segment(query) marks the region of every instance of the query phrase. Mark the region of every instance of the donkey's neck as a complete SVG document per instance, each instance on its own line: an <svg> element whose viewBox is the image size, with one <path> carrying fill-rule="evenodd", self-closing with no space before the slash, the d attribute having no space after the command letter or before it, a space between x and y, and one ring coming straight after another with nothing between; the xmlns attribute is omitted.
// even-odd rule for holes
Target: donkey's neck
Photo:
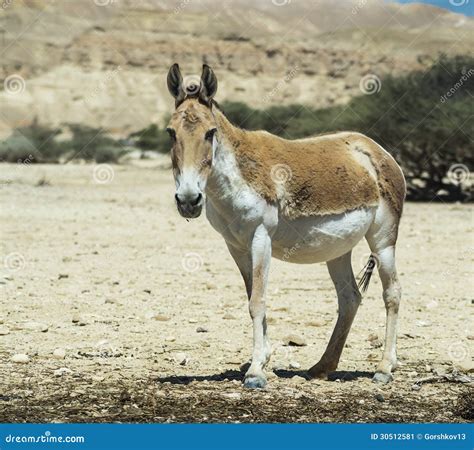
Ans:
<svg viewBox="0 0 474 450"><path fill-rule="evenodd" d="M245 183L240 173L236 156L236 150L244 136L244 131L232 125L227 119L221 111L216 108L213 111L217 127L217 142L215 145L211 172L208 179L206 190L206 194L210 201L217 207L223 207L227 209L235 200L243 188Z"/></svg>

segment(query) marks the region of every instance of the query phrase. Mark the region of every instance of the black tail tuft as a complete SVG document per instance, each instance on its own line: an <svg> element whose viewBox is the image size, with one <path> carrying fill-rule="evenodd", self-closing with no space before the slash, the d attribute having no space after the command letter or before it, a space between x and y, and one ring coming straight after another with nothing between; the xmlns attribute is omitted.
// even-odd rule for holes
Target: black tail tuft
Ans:
<svg viewBox="0 0 474 450"><path fill-rule="evenodd" d="M373 272L376 266L376 258L374 255L370 255L368 262L366 264L362 270L364 272L358 283L358 288L363 292L361 293L365 293L368 288L372 275Z"/></svg>

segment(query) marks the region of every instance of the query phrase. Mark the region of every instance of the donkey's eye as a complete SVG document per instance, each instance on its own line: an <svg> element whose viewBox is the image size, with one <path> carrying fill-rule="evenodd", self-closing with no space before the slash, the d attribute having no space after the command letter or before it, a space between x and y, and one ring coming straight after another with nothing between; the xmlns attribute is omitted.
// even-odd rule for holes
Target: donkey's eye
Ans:
<svg viewBox="0 0 474 450"><path fill-rule="evenodd" d="M218 129L215 128L208 130L205 135L205 140L212 142L213 137L217 130Z"/></svg>
<svg viewBox="0 0 474 450"><path fill-rule="evenodd" d="M176 138L176 133L174 129L170 128L166 128L166 132L167 132L171 139L175 140Z"/></svg>

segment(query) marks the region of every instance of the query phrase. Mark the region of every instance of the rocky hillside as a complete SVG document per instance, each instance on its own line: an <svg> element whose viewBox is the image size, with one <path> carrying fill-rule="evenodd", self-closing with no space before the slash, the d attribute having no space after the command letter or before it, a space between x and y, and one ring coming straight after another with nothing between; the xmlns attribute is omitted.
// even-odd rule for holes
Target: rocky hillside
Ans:
<svg viewBox="0 0 474 450"><path fill-rule="evenodd" d="M289 0L240 0L219 2L211 0L5 0L0 11L0 105L0 135L8 134L12 127L27 124L36 118L42 123L55 126L64 123L81 123L103 127L111 133L121 134L139 129L154 121L161 122L173 105L166 88L165 78L168 67L177 60L186 74L198 74L203 61L214 67L219 79L218 100L244 101L255 107L294 103L300 103L319 107L346 103L352 96L360 94L360 79L369 74L381 78L388 73L397 74L429 66L441 51L450 54L469 52L474 46L473 19L434 7L420 4L404 5L377 0L317 1Z"/></svg>

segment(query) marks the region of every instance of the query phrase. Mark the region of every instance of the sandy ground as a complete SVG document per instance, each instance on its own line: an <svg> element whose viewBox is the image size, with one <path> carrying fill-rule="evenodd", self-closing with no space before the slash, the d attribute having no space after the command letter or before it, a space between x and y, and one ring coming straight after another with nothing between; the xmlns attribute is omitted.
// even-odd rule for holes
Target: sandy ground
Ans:
<svg viewBox="0 0 474 450"><path fill-rule="evenodd" d="M274 260L271 270L268 301L269 333L275 350L268 370L269 386L263 391L248 391L241 388L242 366L251 355L251 327L241 278L221 238L202 217L189 223L179 216L173 204L174 187L169 171L116 165L110 173L92 165L42 166L23 167L0 165L1 236L0 363L0 421L234 421L238 422L431 421L459 422L473 419L472 384L460 382L472 375L473 319L473 207L468 205L407 204L398 244L398 264L404 291L400 315L399 338L400 367L392 384L379 387L370 380L382 352L377 338L383 338L385 314L379 278L374 276L352 329L337 372L327 381L306 381L301 375L322 355L336 317L336 295L324 264L300 266ZM357 273L370 255L366 242L361 242L354 251L353 264ZM282 342L289 333L300 335L308 345L300 347L283 346ZM26 353L28 362L12 362L12 356ZM114 178L103 184L97 182L105 174Z"/></svg>

